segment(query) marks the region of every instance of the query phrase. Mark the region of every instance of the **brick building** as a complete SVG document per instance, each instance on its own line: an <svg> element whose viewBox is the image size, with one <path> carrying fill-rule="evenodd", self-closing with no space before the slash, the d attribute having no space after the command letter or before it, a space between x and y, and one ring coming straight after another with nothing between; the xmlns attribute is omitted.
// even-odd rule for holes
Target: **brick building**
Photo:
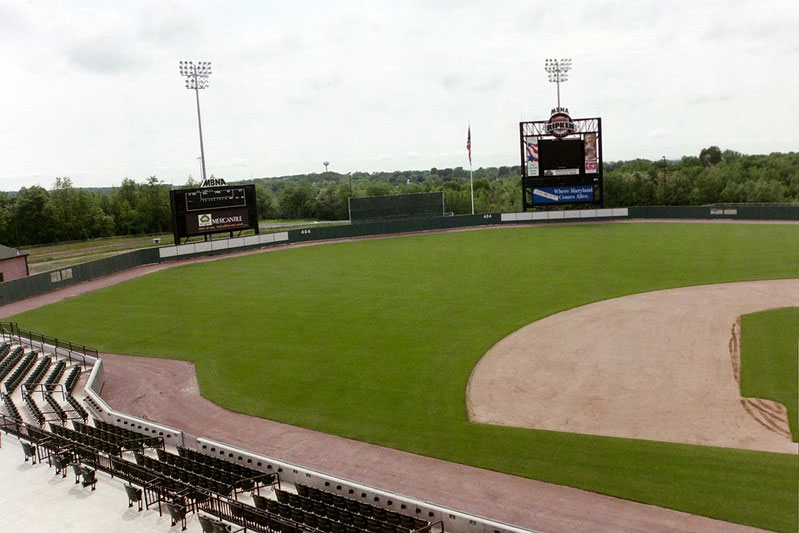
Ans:
<svg viewBox="0 0 799 533"><path fill-rule="evenodd" d="M7 281L28 276L29 272L27 261L28 253L21 252L15 249L0 245L0 282Z"/></svg>

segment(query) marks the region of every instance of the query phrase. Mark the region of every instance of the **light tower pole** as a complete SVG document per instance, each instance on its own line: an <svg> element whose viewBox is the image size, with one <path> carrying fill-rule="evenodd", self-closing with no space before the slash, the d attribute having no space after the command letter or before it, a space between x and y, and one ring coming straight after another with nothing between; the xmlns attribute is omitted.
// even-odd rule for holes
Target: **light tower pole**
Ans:
<svg viewBox="0 0 799 533"><path fill-rule="evenodd" d="M567 74L571 67L571 58L558 59L545 59L545 69L549 75L549 81L557 83L557 107L560 108L560 90L559 86L561 82L567 81Z"/></svg>
<svg viewBox="0 0 799 533"><path fill-rule="evenodd" d="M185 83L187 89L192 89L195 91L198 120L202 167L202 181L206 182L206 169L202 131L199 97L199 90L204 89L208 87L208 78L211 73L211 62L204 62L180 61L179 67L180 69L180 75L186 78Z"/></svg>

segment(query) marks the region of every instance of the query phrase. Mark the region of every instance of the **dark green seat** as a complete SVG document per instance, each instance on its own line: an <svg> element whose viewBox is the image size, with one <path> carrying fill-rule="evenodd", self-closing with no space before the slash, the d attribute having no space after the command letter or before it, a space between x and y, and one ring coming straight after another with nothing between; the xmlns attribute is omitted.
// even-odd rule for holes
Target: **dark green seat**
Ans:
<svg viewBox="0 0 799 533"><path fill-rule="evenodd" d="M171 527L179 523L181 524L181 530L186 530L186 510L185 506L179 504L173 503L167 503L167 508L170 515L171 521Z"/></svg>
<svg viewBox="0 0 799 533"><path fill-rule="evenodd" d="M34 446L30 444L23 441L21 443L23 450L25 458L25 462L27 462L28 458L32 458L32 464L36 464L36 451Z"/></svg>
<svg viewBox="0 0 799 533"><path fill-rule="evenodd" d="M53 463L56 468L56 475L62 475L62 477L66 477L67 473L67 468L69 464L68 459L65 455L61 454L56 454L53 459Z"/></svg>
<svg viewBox="0 0 799 533"><path fill-rule="evenodd" d="M73 463L71 464L75 478L75 484L78 484L81 476L82 474L82 469L80 463Z"/></svg>
<svg viewBox="0 0 799 533"><path fill-rule="evenodd" d="M135 487L131 485L125 485L125 489L129 502L129 508L132 507L133 503L138 503L138 511L142 511L142 489Z"/></svg>
<svg viewBox="0 0 799 533"><path fill-rule="evenodd" d="M216 529L214 523L210 518L198 514L198 520L201 526L203 533L215 533Z"/></svg>
<svg viewBox="0 0 799 533"><path fill-rule="evenodd" d="M91 486L92 491L94 491L96 487L96 475L95 470L87 467L81 467L82 481L82 486L84 487Z"/></svg>
<svg viewBox="0 0 799 533"><path fill-rule="evenodd" d="M266 510L267 510L267 500L268 499L263 496L257 494L253 494L252 496L255 507L259 509Z"/></svg>

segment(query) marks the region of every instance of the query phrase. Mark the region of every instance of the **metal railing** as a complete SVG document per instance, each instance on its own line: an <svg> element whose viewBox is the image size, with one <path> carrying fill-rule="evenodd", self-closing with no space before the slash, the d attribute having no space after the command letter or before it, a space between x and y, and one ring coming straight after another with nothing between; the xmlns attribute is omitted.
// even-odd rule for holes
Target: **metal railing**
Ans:
<svg viewBox="0 0 799 533"><path fill-rule="evenodd" d="M98 353L96 349L54 337L22 329L14 322L0 322L0 335L4 341L10 341L44 353L51 350L56 357L60 356L66 359L70 364L78 362L87 367L87 356L97 359Z"/></svg>

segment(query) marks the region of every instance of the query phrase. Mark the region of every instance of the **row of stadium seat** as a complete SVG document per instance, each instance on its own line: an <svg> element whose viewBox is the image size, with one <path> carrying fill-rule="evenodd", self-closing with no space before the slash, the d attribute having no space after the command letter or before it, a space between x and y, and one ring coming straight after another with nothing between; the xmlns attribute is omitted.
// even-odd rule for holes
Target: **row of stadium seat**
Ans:
<svg viewBox="0 0 799 533"><path fill-rule="evenodd" d="M84 434L111 442L123 448L134 451L139 451L146 447L163 447L163 441L160 437L147 436L131 430L120 428L120 431L109 430L107 424L100 427L93 426L73 420L73 425L76 431ZM95 419L95 423L99 422Z"/></svg>
<svg viewBox="0 0 799 533"><path fill-rule="evenodd" d="M417 529L427 526L428 522L415 517L392 511L365 501L348 498L342 495L301 484L295 484L299 498L304 498L343 510L355 513L394 525L401 525L409 529ZM294 497L289 492L288 498Z"/></svg>
<svg viewBox="0 0 799 533"><path fill-rule="evenodd" d="M326 503L320 500L316 500L278 489L276 493L278 502L314 515L375 533L407 533L411 531L428 525L428 523L410 516L390 512L382 508L373 506L367 503L344 498L345 502L339 502L341 506Z"/></svg>
<svg viewBox="0 0 799 533"><path fill-rule="evenodd" d="M67 364L63 361L57 361L52 370L45 381L45 388L48 392L52 392L63 374L63 373Z"/></svg>
<svg viewBox="0 0 799 533"><path fill-rule="evenodd" d="M64 385L65 390L70 394L72 393L76 385L81 374L81 368L79 365L75 365L71 368L70 372L65 380Z"/></svg>
<svg viewBox="0 0 799 533"><path fill-rule="evenodd" d="M157 473L168 477L194 487L202 488L221 495L230 495L233 489L233 485L231 480L226 480L211 478L205 476L177 466L168 464L138 452L137 451L134 455L137 464Z"/></svg>
<svg viewBox="0 0 799 533"><path fill-rule="evenodd" d="M23 420L21 415L18 409L14 403L10 395L6 393L3 393L2 397L7 410L8 410L10 417L19 422Z"/></svg>
<svg viewBox="0 0 799 533"><path fill-rule="evenodd" d="M35 388L41 381L44 377L45 372L48 370L52 362L52 358L49 356L44 356L39 362L34 369L28 376L24 383L23 388L26 391Z"/></svg>
<svg viewBox="0 0 799 533"><path fill-rule="evenodd" d="M47 403L53 410L53 411L61 422L65 423L67 419L67 414L61 406L49 392L44 395Z"/></svg>
<svg viewBox="0 0 799 533"><path fill-rule="evenodd" d="M61 426L50 423L50 431L54 434L73 443L78 444L99 450L111 455L120 455L122 450L119 442L110 441L100 437L90 435L76 431L65 426Z"/></svg>
<svg viewBox="0 0 799 533"><path fill-rule="evenodd" d="M263 474L263 472L251 468L222 458L208 455L189 448L178 446L177 449L179 455L186 458L200 463L209 465L219 469L225 470L243 478L251 478Z"/></svg>
<svg viewBox="0 0 799 533"><path fill-rule="evenodd" d="M138 440L144 443L145 446L156 446L160 443L163 444L163 439L142 433L132 429L115 425L98 419L93 419L95 427L107 433L121 437L129 441L134 441Z"/></svg>
<svg viewBox="0 0 799 533"><path fill-rule="evenodd" d="M24 354L23 347L17 346L6 355L0 363L0 379L4 379L17 364Z"/></svg>
<svg viewBox="0 0 799 533"><path fill-rule="evenodd" d="M4 383L5 390L8 394L12 394L16 387L20 384L32 367L38 357L37 352L29 352L16 367L6 380Z"/></svg>
<svg viewBox="0 0 799 533"><path fill-rule="evenodd" d="M306 499L303 503L296 506L284 501L270 499L254 494L253 497L256 507L303 524L324 532L337 533L409 533L410 529L400 525L386 523L351 512Z"/></svg>
<svg viewBox="0 0 799 533"><path fill-rule="evenodd" d="M81 418L86 423L88 419L88 413L85 409L76 398L71 395L68 391L65 395L68 402Z"/></svg>
<svg viewBox="0 0 799 533"><path fill-rule="evenodd" d="M216 465L201 461L196 458L191 458L170 453L163 449L156 449L159 461L182 468L215 480L221 481L227 484L231 484L234 488L246 491L252 490L264 484L271 484L276 478L276 474L268 474L244 467L238 468L231 468L232 463L225 465Z"/></svg>
<svg viewBox="0 0 799 533"><path fill-rule="evenodd" d="M45 424L46 420L41 410L36 403L31 395L25 394L23 398L31 414L40 426L42 426Z"/></svg>

